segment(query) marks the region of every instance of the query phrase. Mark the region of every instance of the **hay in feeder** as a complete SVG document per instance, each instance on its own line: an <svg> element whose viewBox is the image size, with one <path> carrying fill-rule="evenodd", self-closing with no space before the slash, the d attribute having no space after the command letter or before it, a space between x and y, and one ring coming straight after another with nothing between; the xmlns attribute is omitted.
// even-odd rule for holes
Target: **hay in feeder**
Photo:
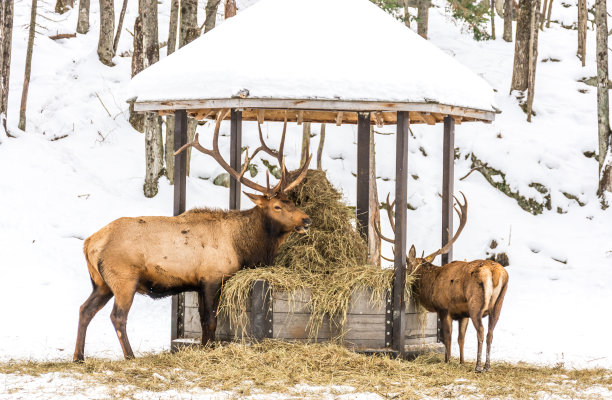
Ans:
<svg viewBox="0 0 612 400"><path fill-rule="evenodd" d="M311 338L315 338L325 316L329 316L331 323L336 325L338 331L343 332L350 299L354 292L361 289L371 289L370 302L380 306L385 299L385 293L392 288L393 270L367 264L367 245L354 227L355 212L342 203L342 194L327 180L325 172L316 170L309 170L303 182L288 195L311 219L313 223L307 235L291 235L279 250L273 266L260 268L241 270L225 283L222 291L220 312L228 316L233 326L246 326L247 317L246 310L251 288L254 281L267 280L272 290L286 292L291 302L299 292L305 290L310 291L311 295L308 305L311 312L309 326ZM408 275L407 280L406 300L410 298L410 288L413 278Z"/></svg>

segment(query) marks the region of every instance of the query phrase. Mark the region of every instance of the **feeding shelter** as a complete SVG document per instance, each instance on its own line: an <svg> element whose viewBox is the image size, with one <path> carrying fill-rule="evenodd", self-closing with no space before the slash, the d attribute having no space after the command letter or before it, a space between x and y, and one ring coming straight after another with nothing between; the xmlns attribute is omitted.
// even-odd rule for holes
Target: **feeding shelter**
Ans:
<svg viewBox="0 0 612 400"><path fill-rule="evenodd" d="M406 275L406 227L409 124L443 125L442 246L452 234L454 138L455 124L471 122L489 123L494 119L493 90L483 79L367 0L262 0L231 19L137 75L131 83L135 111L175 115L175 150L187 142L187 116L199 119L215 119L222 109L231 109L230 165L240 171L241 157L242 121L278 121L347 124L358 124L356 226L367 240L370 216L369 191L370 125L396 125L396 187L394 284L385 308L364 310L357 304L352 307L356 314L380 321L380 333L361 347L391 349L401 356L405 353L414 306L406 305L404 294ZM254 286L251 307L251 334L258 339L265 337L292 337L288 319L278 320L277 314L284 307L282 298L266 298L266 282L260 282ZM189 328L190 315L197 315L195 295L172 298L172 341L196 335L200 327ZM175 157L174 215L185 212L186 180L186 155L182 153ZM240 209L240 184L233 177L230 182L229 208ZM437 342L437 330L435 316L426 325L424 342ZM450 252L441 258L444 264L453 257ZM379 58L382 54L389 62L383 65Z"/></svg>

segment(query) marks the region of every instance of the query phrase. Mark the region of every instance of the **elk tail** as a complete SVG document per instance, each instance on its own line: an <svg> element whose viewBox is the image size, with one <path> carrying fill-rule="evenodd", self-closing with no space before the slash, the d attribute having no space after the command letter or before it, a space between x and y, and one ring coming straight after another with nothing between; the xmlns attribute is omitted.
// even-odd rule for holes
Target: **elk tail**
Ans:
<svg viewBox="0 0 612 400"><path fill-rule="evenodd" d="M102 260L99 256L97 260L92 260L92 255L90 251L91 241L91 236L85 240L83 248L88 270L92 284L93 288L99 287L106 284L105 283L100 270L102 266Z"/></svg>

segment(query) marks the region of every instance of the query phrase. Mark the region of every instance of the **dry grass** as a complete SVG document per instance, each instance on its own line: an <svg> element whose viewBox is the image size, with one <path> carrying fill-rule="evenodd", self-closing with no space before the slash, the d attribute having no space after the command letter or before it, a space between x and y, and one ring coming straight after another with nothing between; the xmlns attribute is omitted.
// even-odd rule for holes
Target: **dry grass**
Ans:
<svg viewBox="0 0 612 400"><path fill-rule="evenodd" d="M220 312L229 317L233 326L245 327L247 317L246 310L252 283L257 280L267 280L273 289L287 293L291 300L298 292L305 290L312 294L308 305L311 311L309 331L311 337L315 337L323 322L325 316L329 316L333 322L337 324L338 331L342 334L350 298L355 291L366 288L371 289L371 303L382 303L385 298L385 291L391 288L393 271L367 264L367 244L354 228L354 211L342 203L342 195L331 185L323 171L309 170L305 179L289 196L312 220L312 226L308 235L292 235L279 250L274 266L240 271L224 284L220 305ZM409 276L407 280L406 300L410 298L409 290L414 279Z"/></svg>
<svg viewBox="0 0 612 400"><path fill-rule="evenodd" d="M526 399L555 396L566 398L595 399L602 395L588 389L596 387L610 395L612 391L612 371L603 369L573 370L556 367L541 367L525 364L494 363L490 372L479 374L473 372L474 364L459 365L455 359L449 364L444 364L440 355L421 356L414 361L403 361L383 356L368 356L355 353L334 344L297 344L269 340L260 344L248 345L235 343L208 348L188 348L178 352L144 356L131 361L115 361L91 359L82 364L66 362L12 362L0 364L0 373L38 376L47 373L60 373L91 384L106 385L114 395L125 396L126 385L136 392L143 390L157 392L172 390L187 392L198 389L229 390L239 395L275 393L295 394L295 385L302 384L318 386L347 385L355 388L355 392L377 393L385 398L404 399L422 398L426 396L438 397L472 397Z"/></svg>

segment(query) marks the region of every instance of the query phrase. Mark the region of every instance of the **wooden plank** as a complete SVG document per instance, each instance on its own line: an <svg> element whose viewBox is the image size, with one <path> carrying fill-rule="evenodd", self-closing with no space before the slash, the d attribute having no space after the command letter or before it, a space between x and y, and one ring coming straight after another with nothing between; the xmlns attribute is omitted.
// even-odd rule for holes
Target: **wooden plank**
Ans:
<svg viewBox="0 0 612 400"><path fill-rule="evenodd" d="M385 315L385 298L378 299L374 302L370 301L372 290L370 289L362 289L356 291L352 294L347 311L348 314L364 314Z"/></svg>
<svg viewBox="0 0 612 400"><path fill-rule="evenodd" d="M443 171L442 194L442 211L441 244L443 247L449 241L453 233L453 208L454 174L454 136L455 130L454 126L455 120L447 115L444 119L443 142ZM452 247L448 253L442 255L442 265L449 263L453 258L453 251Z"/></svg>
<svg viewBox="0 0 612 400"><path fill-rule="evenodd" d="M369 207L370 193L370 113L359 113L359 119L357 137L357 185L356 206L357 228L363 238L368 242L368 228L370 217L370 207Z"/></svg>
<svg viewBox="0 0 612 400"><path fill-rule="evenodd" d="M274 291L272 295L273 297L273 308L275 313L309 313L310 311L307 305L310 300L310 290L298 291L295 295L290 295L285 292Z"/></svg>
<svg viewBox="0 0 612 400"><path fill-rule="evenodd" d="M265 110L261 109L259 110L257 110L257 120L260 125L264 123L265 119ZM244 114L243 117L244 119Z"/></svg>
<svg viewBox="0 0 612 400"><path fill-rule="evenodd" d="M297 115L297 125L302 125L303 121L304 111L302 110L298 110Z"/></svg>
<svg viewBox="0 0 612 400"><path fill-rule="evenodd" d="M273 335L273 310L271 300L271 296L269 283L264 280L258 280L253 283L251 295L251 311L250 316L251 328L250 332L252 339L259 342L265 338L271 338Z"/></svg>
<svg viewBox="0 0 612 400"><path fill-rule="evenodd" d="M341 126L343 121L343 112L338 112L336 118L336 124L337 126Z"/></svg>
<svg viewBox="0 0 612 400"><path fill-rule="evenodd" d="M484 121L494 121L496 112L492 110L485 110L434 103L414 102L351 101L331 100L278 99L234 98L230 99L175 100L161 101L136 101L133 106L136 112L156 111L163 110L194 109L260 108L269 109L324 110L336 111L369 112L383 111L392 112L404 111L433 112L447 115L465 116Z"/></svg>
<svg viewBox="0 0 612 400"><path fill-rule="evenodd" d="M310 331L309 322L310 318L310 314L282 313L274 312L273 329L273 337L281 339L308 339ZM326 316L322 325L318 332L317 339L322 341L329 340L332 336L329 320Z"/></svg>
<svg viewBox="0 0 612 400"><path fill-rule="evenodd" d="M374 113L373 114L374 119L373 117L374 122L378 128L383 128L384 126L385 121L382 112L376 112Z"/></svg>
<svg viewBox="0 0 612 400"><path fill-rule="evenodd" d="M421 113L422 117L423 120L429 125L435 125L437 122L436 118L432 115L429 113Z"/></svg>
<svg viewBox="0 0 612 400"><path fill-rule="evenodd" d="M404 292L406 281L406 261L407 205L408 159L409 119L408 112L403 111L398 113L397 118L396 149L396 174L395 197L396 208L395 217L395 224L396 228L395 237L395 245L393 295L393 334L392 343L393 349L397 351L399 356L403 356L404 348L405 312L405 305Z"/></svg>
<svg viewBox="0 0 612 400"><path fill-rule="evenodd" d="M241 170L241 155L242 133L242 112L232 108L231 113L230 146L230 165L234 170L239 171ZM234 176L230 176L230 183L229 206L230 210L240 210L241 189L241 185Z"/></svg>

